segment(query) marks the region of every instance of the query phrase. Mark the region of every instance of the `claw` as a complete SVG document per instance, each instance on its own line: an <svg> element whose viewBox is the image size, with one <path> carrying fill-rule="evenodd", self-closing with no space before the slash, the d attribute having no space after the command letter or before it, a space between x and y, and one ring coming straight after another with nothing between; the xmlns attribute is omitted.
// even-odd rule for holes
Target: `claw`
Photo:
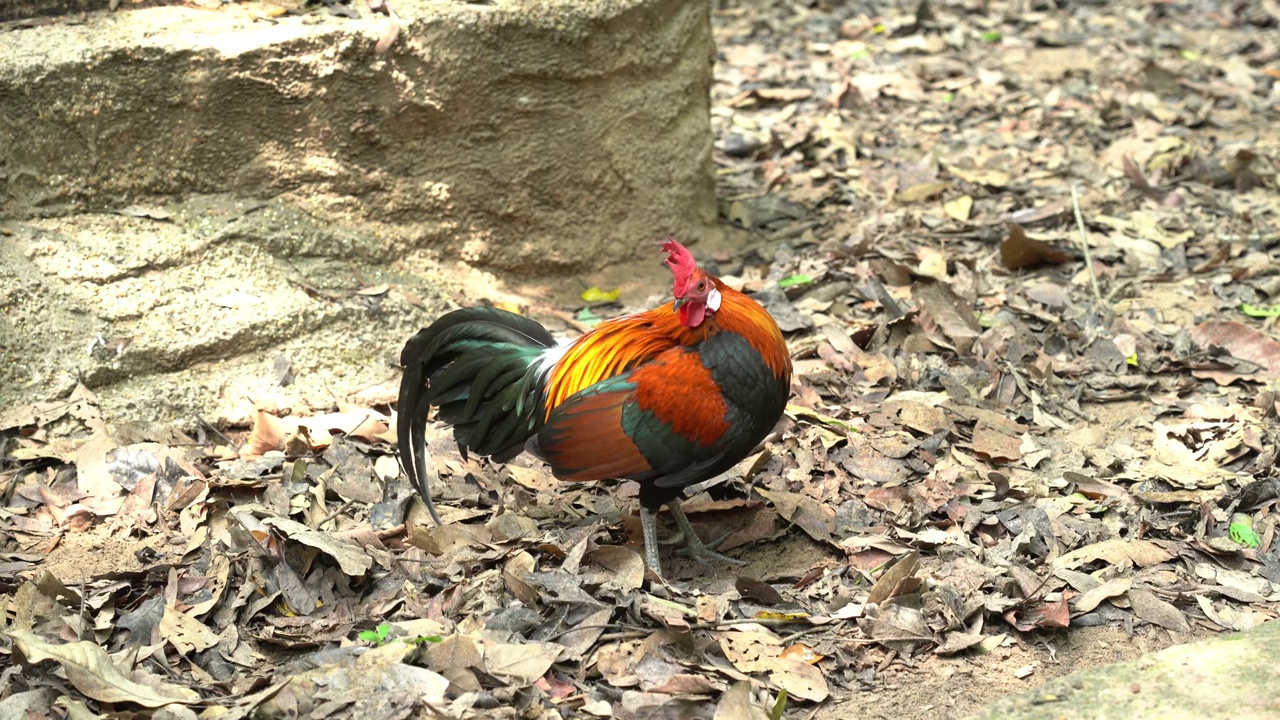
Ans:
<svg viewBox="0 0 1280 720"><path fill-rule="evenodd" d="M708 566L714 561L740 567L748 565L747 561L729 557L714 551L731 533L727 533L709 545L703 543L693 528L678 501L672 500L667 504L680 529L680 534L684 537L686 544L686 553L692 558Z"/></svg>
<svg viewBox="0 0 1280 720"><path fill-rule="evenodd" d="M656 541L660 545L674 545L684 541L684 532L677 529L677 532L665 539Z"/></svg>
<svg viewBox="0 0 1280 720"><path fill-rule="evenodd" d="M678 533L667 541L658 541L656 529L656 512L643 507L639 510L645 549L645 565L659 577L663 577L659 557L659 546L684 540L686 548L681 552L707 566L717 562L739 567L749 565L748 561L732 558L714 551L718 546L733 533L727 533L709 544L703 542L696 533L678 501L673 500L666 503L679 528Z"/></svg>
<svg viewBox="0 0 1280 720"><path fill-rule="evenodd" d="M677 529L677 531L666 539L657 541L659 545L673 545L683 543L687 544L685 530ZM731 530L713 541L704 541L701 543L704 547L715 550L735 532ZM688 550L681 550L676 552L686 554ZM695 542L699 539L695 534Z"/></svg>
<svg viewBox="0 0 1280 720"><path fill-rule="evenodd" d="M682 530L677 529L677 531L666 539L658 541L659 545L674 545L682 543L688 544L686 540L686 533ZM733 530L712 541L704 541L700 544L711 550L716 550L729 537L733 534ZM677 551L678 554L683 554L688 555L687 546L686 549Z"/></svg>

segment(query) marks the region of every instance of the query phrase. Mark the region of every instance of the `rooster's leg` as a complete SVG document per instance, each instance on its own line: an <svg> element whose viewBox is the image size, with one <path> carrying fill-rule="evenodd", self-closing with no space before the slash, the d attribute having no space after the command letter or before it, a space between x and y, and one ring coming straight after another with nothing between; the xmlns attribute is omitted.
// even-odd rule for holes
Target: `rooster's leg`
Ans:
<svg viewBox="0 0 1280 720"><path fill-rule="evenodd" d="M694 530L678 501L672 500L667 503L668 508L675 519L685 539L687 550L690 556L708 566L712 560L736 566L746 566L748 562L729 557L716 552L704 544Z"/></svg>
<svg viewBox="0 0 1280 720"><path fill-rule="evenodd" d="M660 577L662 576L659 555L659 546L656 531L656 511L641 506L640 515L645 551L645 562L649 569Z"/></svg>

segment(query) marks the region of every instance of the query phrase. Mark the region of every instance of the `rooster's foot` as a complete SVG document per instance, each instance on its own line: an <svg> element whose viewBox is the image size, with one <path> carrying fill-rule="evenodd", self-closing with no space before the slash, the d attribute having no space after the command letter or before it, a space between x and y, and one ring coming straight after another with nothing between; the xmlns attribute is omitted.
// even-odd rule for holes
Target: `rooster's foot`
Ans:
<svg viewBox="0 0 1280 720"><path fill-rule="evenodd" d="M680 529L680 535L684 538L686 546L685 554L705 565L711 565L713 561L740 567L748 565L747 561L729 557L714 550L732 533L726 534L710 544L705 544L696 533L678 501L670 501L668 506Z"/></svg>

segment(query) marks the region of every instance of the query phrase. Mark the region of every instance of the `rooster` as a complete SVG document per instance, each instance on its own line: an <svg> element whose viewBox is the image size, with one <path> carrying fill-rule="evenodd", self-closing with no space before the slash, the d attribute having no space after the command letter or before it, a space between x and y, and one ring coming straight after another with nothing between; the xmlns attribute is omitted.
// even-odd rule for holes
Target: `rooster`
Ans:
<svg viewBox="0 0 1280 720"><path fill-rule="evenodd" d="M701 561L739 562L715 552L697 537L679 503L683 489L727 471L752 452L779 420L788 399L793 365L778 325L761 305L699 268L689 250L669 236L661 245L674 278L674 300L655 309L604 321L572 343L558 343L544 327L529 319L497 308L473 307L449 312L412 337L403 348L397 424L399 451L407 476L422 496L435 523L440 524L425 477L425 427L430 407L438 407L437 418L451 424L461 449L503 462L526 450L548 463L555 478L566 481L629 479L638 482L646 565L661 577L655 516L665 504L681 531L690 554Z"/></svg>

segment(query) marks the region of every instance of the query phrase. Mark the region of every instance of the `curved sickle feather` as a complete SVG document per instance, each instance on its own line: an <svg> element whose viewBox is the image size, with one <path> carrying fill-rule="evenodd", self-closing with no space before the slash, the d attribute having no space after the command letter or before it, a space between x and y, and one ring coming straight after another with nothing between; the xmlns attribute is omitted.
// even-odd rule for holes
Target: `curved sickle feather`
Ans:
<svg viewBox="0 0 1280 720"><path fill-rule="evenodd" d="M425 462L426 449L425 436L426 417L430 408L425 392L425 380L421 361L415 358L406 365L399 393L397 425L397 442L401 465L409 480L424 500L430 515L437 525L443 524L433 503Z"/></svg>

